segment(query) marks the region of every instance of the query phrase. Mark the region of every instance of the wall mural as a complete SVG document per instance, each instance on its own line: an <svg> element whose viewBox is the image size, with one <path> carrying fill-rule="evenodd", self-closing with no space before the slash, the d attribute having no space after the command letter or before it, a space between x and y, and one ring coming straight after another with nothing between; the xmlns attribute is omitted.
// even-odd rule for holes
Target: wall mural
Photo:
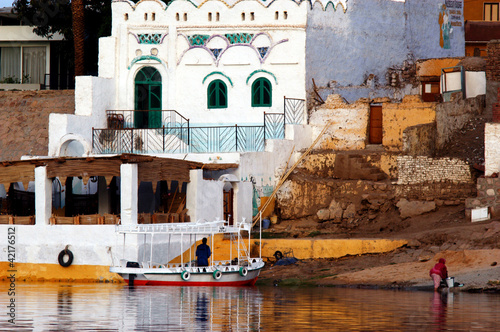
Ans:
<svg viewBox="0 0 500 332"><path fill-rule="evenodd" d="M446 0L444 4L440 5L440 10L438 23L440 28L440 41L439 41L441 48L446 49L450 49L450 36L453 31L453 26L461 27L463 24L463 17L462 13L463 5L463 0Z"/></svg>
<svg viewBox="0 0 500 332"><path fill-rule="evenodd" d="M255 176L251 175L249 177L251 182L253 186L252 205L252 215L255 216L258 214L261 203L261 197L270 197L274 190L274 185L270 176L269 181L266 185L263 178L260 179L260 185L257 183L258 181ZM241 179L243 181L248 181L248 176L245 180Z"/></svg>
<svg viewBox="0 0 500 332"><path fill-rule="evenodd" d="M440 35L440 44L441 48L446 49L450 49L450 34L454 31L451 27L451 22L449 22L449 11L444 3L441 7L441 10L439 15Z"/></svg>

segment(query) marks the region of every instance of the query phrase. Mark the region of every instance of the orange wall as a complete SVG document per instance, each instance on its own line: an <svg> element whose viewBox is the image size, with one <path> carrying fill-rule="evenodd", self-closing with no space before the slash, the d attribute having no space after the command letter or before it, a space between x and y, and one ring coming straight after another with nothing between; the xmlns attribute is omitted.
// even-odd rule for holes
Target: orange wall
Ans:
<svg viewBox="0 0 500 332"><path fill-rule="evenodd" d="M464 0L464 21L469 20L483 20L483 11L484 3L491 3L498 2L500 1L490 0Z"/></svg>
<svg viewBox="0 0 500 332"><path fill-rule="evenodd" d="M487 57L487 44L485 43L483 44L466 44L465 49L465 55L468 56L474 56L474 50L475 48L479 48L481 51L480 56L483 57Z"/></svg>

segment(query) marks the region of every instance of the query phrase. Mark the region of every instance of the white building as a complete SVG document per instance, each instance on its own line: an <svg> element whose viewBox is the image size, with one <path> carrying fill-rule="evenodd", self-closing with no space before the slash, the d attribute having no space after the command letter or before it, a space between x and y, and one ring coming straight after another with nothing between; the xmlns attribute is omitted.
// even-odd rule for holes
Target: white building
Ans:
<svg viewBox="0 0 500 332"><path fill-rule="evenodd" d="M11 13L12 7L0 8L0 89L17 89L32 90L51 85L52 81L52 88L57 88L56 83L61 80L58 76L61 70L60 65L59 55L51 46L64 39L60 34L56 34L50 39L36 35L33 31L33 27L22 25L15 14ZM51 69L51 63L57 67Z"/></svg>
<svg viewBox="0 0 500 332"><path fill-rule="evenodd" d="M50 219L57 219L51 208L54 178L81 178L85 182L91 177L98 180L98 215L119 214L123 225L137 224L141 213L155 213L154 199L180 191L186 198L181 207L187 209L191 220L225 218L239 220L252 218L260 196L270 196L293 149L299 151L308 148L321 130L321 124L307 125L306 98L313 84L338 88L351 98L384 96L395 92L387 87L386 74L391 71L390 80L398 69L414 59L459 56L464 54L463 27L456 25L443 36L441 32L442 2L437 0L338 0L332 1L254 0L204 1L174 0L167 5L159 0L143 0L135 4L129 1L113 1L112 6L112 35L99 40L99 77L77 76L75 96L75 114L50 114L48 155L50 160L26 161L21 164L29 170L22 180L11 162L1 166L5 183L35 181L36 224L19 226L19 262L33 269L33 263L45 264L37 275L46 275L50 269L58 279L65 270L57 265L56 255L69 245L75 254L75 265L95 265L93 277L100 276L111 263L113 253L124 250L111 225L83 225L70 216L60 217L61 221L77 225L49 224ZM178 184L165 186L157 182L175 180L176 175ZM175 159L151 158L147 154ZM180 178L178 172L180 168L186 170ZM190 162L204 162L195 167ZM74 160L70 157L88 157Z"/></svg>
<svg viewBox="0 0 500 332"><path fill-rule="evenodd" d="M134 152L139 153L264 151L264 139L284 137L284 124L307 124L303 103L281 119L270 114L285 112L284 97L305 100L314 80L318 86L333 86L347 97L376 97L395 93L386 78L389 71L394 79L394 68L405 66L416 59L464 55L464 37L461 11L454 10L452 29L443 36L439 23L443 13L441 2L436 0L414 1L348 1L343 0L310 2L289 0L201 1L175 0L167 4L154 0L135 3L128 1L114 1L112 5L112 36L100 39L99 77L78 77L76 91L76 117L54 115L51 122L49 155L57 155L72 140L79 141L85 153L103 153ZM248 126L239 129L193 129L208 126L236 126ZM157 128L153 131L118 131L122 128L148 129ZM103 132L97 128L114 129ZM420 23L434 21L435 25ZM249 126L263 126L260 130ZM419 93L403 88L408 93ZM167 126L166 132L159 129Z"/></svg>

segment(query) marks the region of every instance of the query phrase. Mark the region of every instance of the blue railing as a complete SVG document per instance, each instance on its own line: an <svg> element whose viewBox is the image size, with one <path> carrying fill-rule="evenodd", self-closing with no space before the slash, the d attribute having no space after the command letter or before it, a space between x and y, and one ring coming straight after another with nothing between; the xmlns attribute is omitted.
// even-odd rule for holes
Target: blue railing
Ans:
<svg viewBox="0 0 500 332"><path fill-rule="evenodd" d="M241 126L237 125L231 126L192 127L187 119L175 111L107 111L108 129L92 129L92 144L93 152L97 154L120 153L196 153L251 152L264 151L266 139L285 139L285 124L294 123L302 123L300 119L304 116L304 109L305 101L297 99L291 100L285 99L285 113L264 113L264 124L260 126ZM141 125L148 128L133 128L139 118Z"/></svg>

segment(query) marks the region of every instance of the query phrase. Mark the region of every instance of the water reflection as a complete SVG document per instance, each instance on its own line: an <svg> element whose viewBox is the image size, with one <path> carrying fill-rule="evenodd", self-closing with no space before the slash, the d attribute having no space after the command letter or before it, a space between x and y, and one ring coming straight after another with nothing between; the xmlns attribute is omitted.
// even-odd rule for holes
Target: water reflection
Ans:
<svg viewBox="0 0 500 332"><path fill-rule="evenodd" d="M289 288L275 287L255 288L243 287L239 288L193 287L131 287L113 284L74 284L68 285L44 283L42 284L17 284L16 300L16 326L9 324L6 318L0 321L0 330L13 331L218 331L269 331L321 329L331 331L454 331L458 330L473 331L493 331L498 329L497 313L500 309L500 296L481 294L416 292L324 288ZM0 301L8 304L7 285L1 284Z"/></svg>
<svg viewBox="0 0 500 332"><path fill-rule="evenodd" d="M435 292L432 301L431 310L433 314L434 320L434 326L438 331L442 331L446 330L446 326L448 297L454 293L442 292L444 293Z"/></svg>

